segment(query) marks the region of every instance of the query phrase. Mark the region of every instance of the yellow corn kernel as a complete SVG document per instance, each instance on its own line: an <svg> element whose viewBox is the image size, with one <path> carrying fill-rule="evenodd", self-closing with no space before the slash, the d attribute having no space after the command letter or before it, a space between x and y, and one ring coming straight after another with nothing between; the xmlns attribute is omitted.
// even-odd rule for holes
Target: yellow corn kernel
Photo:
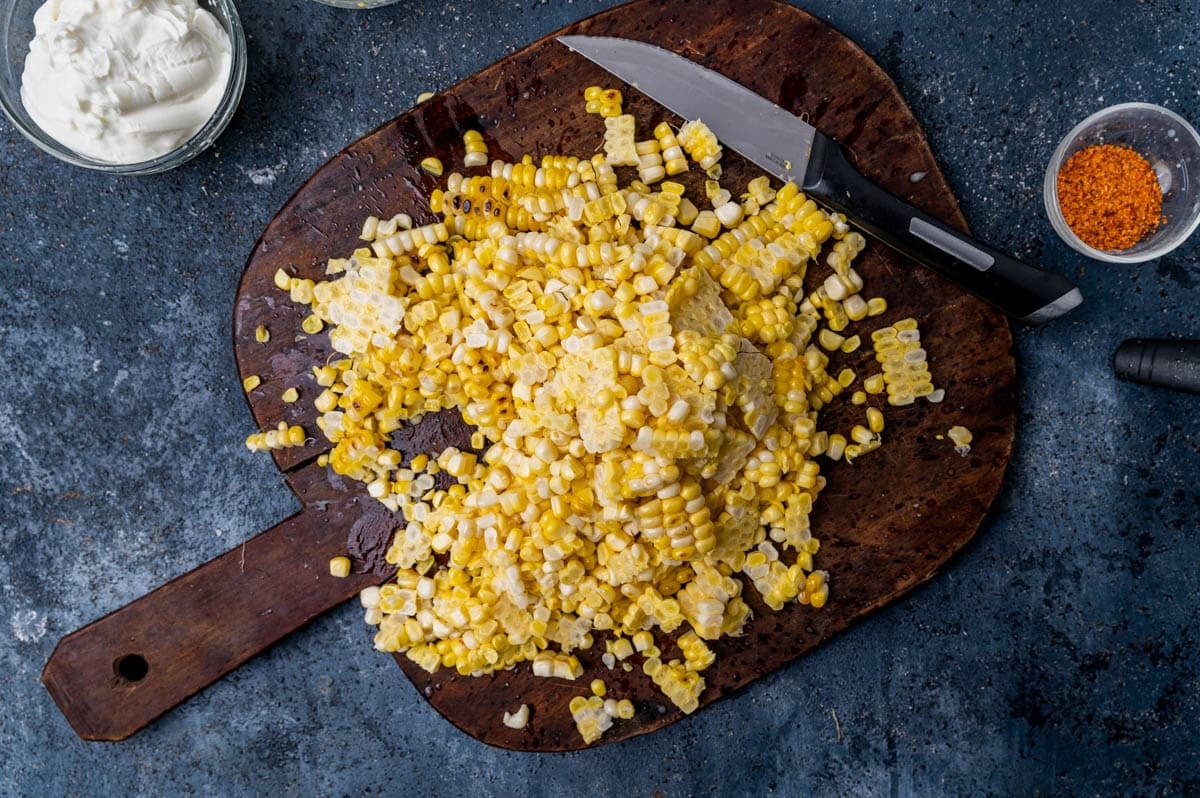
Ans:
<svg viewBox="0 0 1200 798"><path fill-rule="evenodd" d="M954 444L957 452L964 457L970 452L973 439L973 435L969 429L959 425L955 425L949 429L947 435Z"/></svg>
<svg viewBox="0 0 1200 798"><path fill-rule="evenodd" d="M306 435L302 427L298 425L294 425L286 429L286 446L299 446L303 445L306 439Z"/></svg>
<svg viewBox="0 0 1200 798"><path fill-rule="evenodd" d="M287 291L290 290L292 277L281 268L276 271L274 275L274 285L281 290Z"/></svg>
<svg viewBox="0 0 1200 798"><path fill-rule="evenodd" d="M261 385L261 378L257 375L249 375L242 380L242 385L245 392L250 392L257 388Z"/></svg>
<svg viewBox="0 0 1200 798"><path fill-rule="evenodd" d="M826 456L830 459L835 461L841 459L847 444L846 438L840 434L831 434L829 438L828 446L826 452Z"/></svg>
<svg viewBox="0 0 1200 798"><path fill-rule="evenodd" d="M601 697L605 696L607 691L604 681L600 679L595 679L590 683L590 688L593 695Z"/></svg>
<svg viewBox="0 0 1200 798"><path fill-rule="evenodd" d="M434 176L442 176L444 168L440 159L431 156L423 159L420 163L420 167L425 171Z"/></svg>
<svg viewBox="0 0 1200 798"><path fill-rule="evenodd" d="M876 408L872 407L867 409L866 414L869 428L871 432L876 433L882 432L884 428L884 417L882 412Z"/></svg>
<svg viewBox="0 0 1200 798"><path fill-rule="evenodd" d="M255 339L258 343L263 344L267 343L271 337L268 328L264 325L259 325L255 331Z"/></svg>
<svg viewBox="0 0 1200 798"><path fill-rule="evenodd" d="M825 349L832 352L838 350L843 344L846 339L842 336L823 327L818 334L818 343Z"/></svg>
<svg viewBox="0 0 1200 798"><path fill-rule="evenodd" d="M351 571L351 562L349 558L345 556L335 556L329 560L329 571L330 575L338 578L344 578L349 576Z"/></svg>
<svg viewBox="0 0 1200 798"><path fill-rule="evenodd" d="M301 328L305 333L312 334L319 333L323 328L323 323L321 319L314 315L310 315L301 322Z"/></svg>
<svg viewBox="0 0 1200 798"><path fill-rule="evenodd" d="M288 404L296 402L299 398L299 391L294 387L290 387L283 391L280 398L283 403Z"/></svg>

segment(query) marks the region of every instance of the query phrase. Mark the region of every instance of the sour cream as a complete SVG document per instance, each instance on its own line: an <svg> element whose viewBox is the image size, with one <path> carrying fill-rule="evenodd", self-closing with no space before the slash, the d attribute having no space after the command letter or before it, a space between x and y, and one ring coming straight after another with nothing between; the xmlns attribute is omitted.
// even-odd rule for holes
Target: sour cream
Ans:
<svg viewBox="0 0 1200 798"><path fill-rule="evenodd" d="M34 15L35 35L23 68L21 96L28 114L45 132L65 146L91 159L118 164L132 164L154 159L178 148L205 125L220 103L230 76L232 50L229 36L211 13L198 7L196 0L48 0Z"/></svg>

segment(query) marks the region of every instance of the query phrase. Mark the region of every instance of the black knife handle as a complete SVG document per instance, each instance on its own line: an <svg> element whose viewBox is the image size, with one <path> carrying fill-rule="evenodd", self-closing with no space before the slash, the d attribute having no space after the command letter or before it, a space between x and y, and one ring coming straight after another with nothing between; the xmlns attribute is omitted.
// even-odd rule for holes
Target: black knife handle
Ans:
<svg viewBox="0 0 1200 798"><path fill-rule="evenodd" d="M1200 340L1156 339L1131 339L1122 343L1113 355L1113 367L1117 377L1140 383L1196 393L1200 393Z"/></svg>
<svg viewBox="0 0 1200 798"><path fill-rule="evenodd" d="M864 177L849 162L840 146L817 132L802 188L811 198L844 214L871 235L910 258L933 269L1016 319L1029 324L1040 324L1063 315L1082 302L1080 291L1065 277L1024 263L982 244L911 206Z"/></svg>

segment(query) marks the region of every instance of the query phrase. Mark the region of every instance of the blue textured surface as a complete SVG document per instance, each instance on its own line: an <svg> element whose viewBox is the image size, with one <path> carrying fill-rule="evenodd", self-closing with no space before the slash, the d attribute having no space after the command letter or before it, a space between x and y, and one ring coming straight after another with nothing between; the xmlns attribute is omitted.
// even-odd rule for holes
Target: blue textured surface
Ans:
<svg viewBox="0 0 1200 798"><path fill-rule="evenodd" d="M1042 172L1060 136L1088 113L1124 99L1157 102L1200 122L1200 19L1194 4L852 0L807 5L864 46L895 79L923 124L974 229L985 240L1077 278L1087 300L1081 311L1044 329L1016 331L1021 383L1017 452L992 519L937 579L784 670L670 728L633 741L569 755L530 755L493 750L460 734L426 705L388 657L373 652L356 608L338 608L123 744L87 744L76 739L38 680L56 639L282 519L297 507L268 458L249 454L240 442L251 426L234 367L228 332L236 279L261 228L306 176L345 144L408 107L419 91L444 87L524 44L609 3L402 3L371 12L348 12L298 0L246 1L242 9L249 40L249 78L241 111L215 148L178 171L145 179L111 179L61 165L0 124L0 325L6 384L0 403L0 794L93 795L140 793L624 795L781 794L1194 794L1200 791L1199 569L1200 398L1116 383L1108 356L1125 336L1200 335L1200 237L1159 262L1127 267L1084 262L1055 237L1040 206Z"/></svg>

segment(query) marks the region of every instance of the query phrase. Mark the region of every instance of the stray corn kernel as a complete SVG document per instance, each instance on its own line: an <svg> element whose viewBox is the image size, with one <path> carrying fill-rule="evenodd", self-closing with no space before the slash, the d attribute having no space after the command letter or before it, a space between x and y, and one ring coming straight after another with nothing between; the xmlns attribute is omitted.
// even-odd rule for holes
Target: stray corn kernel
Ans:
<svg viewBox="0 0 1200 798"><path fill-rule="evenodd" d="M928 366L926 351L920 346L920 333L917 321L907 317L890 326L875 330L871 335L876 359L882 366L881 378L886 387L888 403L894 406L911 405L918 396L929 396L935 392Z"/></svg>
<svg viewBox="0 0 1200 798"><path fill-rule="evenodd" d="M271 337L268 328L264 325L259 325L255 331L255 339L258 343L263 344L267 343Z"/></svg>
<svg viewBox="0 0 1200 798"><path fill-rule="evenodd" d="M431 156L423 159L420 163L420 167L425 171L434 176L440 176L444 173L444 168L440 159Z"/></svg>
<svg viewBox="0 0 1200 798"><path fill-rule="evenodd" d="M281 401L288 404L296 402L299 397L299 391L294 387L290 387L281 393Z"/></svg>
<svg viewBox="0 0 1200 798"><path fill-rule="evenodd" d="M568 707L578 730L585 743L589 744L598 740L608 729L612 727L615 714L611 714L606 711L604 700L598 696L577 696L569 703Z"/></svg>
<svg viewBox="0 0 1200 798"><path fill-rule="evenodd" d="M973 440L973 435L970 430L962 426L957 425L952 427L948 430L947 435L955 445L956 452L962 456L967 456L971 450L971 444Z"/></svg>
<svg viewBox="0 0 1200 798"><path fill-rule="evenodd" d="M248 392L252 391L260 386L262 381L258 375L249 375L243 379L242 383L244 391Z"/></svg>
<svg viewBox="0 0 1200 798"><path fill-rule="evenodd" d="M351 562L349 558L345 556L335 556L329 560L329 569L330 575L339 578L344 578L349 576L351 569Z"/></svg>
<svg viewBox="0 0 1200 798"><path fill-rule="evenodd" d="M504 712L502 719L503 725L509 728L517 730L523 729L527 726L530 715L530 709L528 704L522 704L515 713Z"/></svg>

